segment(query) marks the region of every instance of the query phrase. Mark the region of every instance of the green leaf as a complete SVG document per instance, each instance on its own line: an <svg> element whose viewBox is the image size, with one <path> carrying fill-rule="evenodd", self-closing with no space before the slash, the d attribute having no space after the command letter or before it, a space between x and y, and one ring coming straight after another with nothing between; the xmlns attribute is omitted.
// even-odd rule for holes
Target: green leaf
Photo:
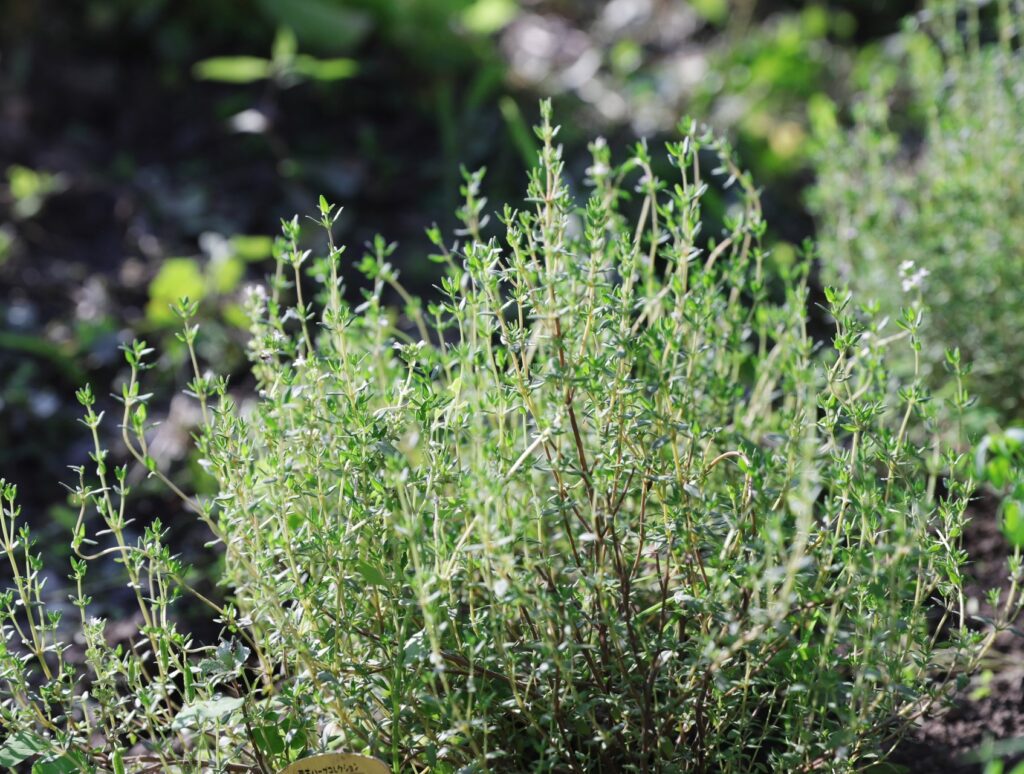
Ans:
<svg viewBox="0 0 1024 774"><path fill-rule="evenodd" d="M178 729L210 722L216 722L224 720L243 706L244 698L226 697L220 697L187 705L180 711L173 722L173 728Z"/></svg>
<svg viewBox="0 0 1024 774"><path fill-rule="evenodd" d="M235 290L245 274L245 266L241 259L234 257L228 257L223 259L211 261L209 265L209 276L215 291L222 294L230 293Z"/></svg>
<svg viewBox="0 0 1024 774"><path fill-rule="evenodd" d="M464 10L462 17L463 23L468 30L479 35L489 35L498 31L512 21L518 14L518 4L513 0L478 0Z"/></svg>
<svg viewBox="0 0 1024 774"><path fill-rule="evenodd" d="M281 754L285 748L284 739L279 729L273 725L266 726L257 726L252 729L252 735L255 746L263 753L276 756Z"/></svg>
<svg viewBox="0 0 1024 774"><path fill-rule="evenodd" d="M986 480L996 488L1001 489L1005 487L1011 482L1013 475L1012 466L1010 460L1005 457L999 456L988 461L985 466L984 471Z"/></svg>
<svg viewBox="0 0 1024 774"><path fill-rule="evenodd" d="M171 258L164 261L149 287L150 299L146 308L147 317L151 322L164 325L174 323L177 319L169 307L184 296L194 300L201 300L206 294L206 281L196 260L189 258Z"/></svg>
<svg viewBox="0 0 1024 774"><path fill-rule="evenodd" d="M358 72L358 64L355 60L347 58L318 59L308 55L299 55L293 65L295 71L312 79L323 81L332 81L350 78Z"/></svg>
<svg viewBox="0 0 1024 774"><path fill-rule="evenodd" d="M643 63L643 50L639 43L631 39L621 39L610 50L609 55L612 71L620 77L625 77L639 69Z"/></svg>
<svg viewBox="0 0 1024 774"><path fill-rule="evenodd" d="M383 586L387 584L387 580L383 572L375 566L359 560L356 565L358 571L368 585Z"/></svg>
<svg viewBox="0 0 1024 774"><path fill-rule="evenodd" d="M46 740L33 734L21 732L8 739L0 750L0 767L13 768L27 759L51 748Z"/></svg>
<svg viewBox="0 0 1024 774"><path fill-rule="evenodd" d="M235 235L229 239L230 249L235 256L246 262L259 262L272 256L273 239L267 236L259 235Z"/></svg>
<svg viewBox="0 0 1024 774"><path fill-rule="evenodd" d="M215 57L197 62L193 67L193 74L198 79L240 84L254 82L268 78L271 72L271 62L264 58L249 56L237 56L233 57Z"/></svg>
<svg viewBox="0 0 1024 774"><path fill-rule="evenodd" d="M714 24L721 24L728 18L729 8L728 0L692 0L691 5L696 12L708 21Z"/></svg>
<svg viewBox="0 0 1024 774"><path fill-rule="evenodd" d="M281 26L277 31L272 48L272 59L275 64L279 65L284 65L290 62L295 58L298 48L297 40L295 34L291 28L286 26Z"/></svg>
<svg viewBox="0 0 1024 774"><path fill-rule="evenodd" d="M1002 526L1004 534L1014 547L1024 547L1024 502L1013 499L1006 499L1002 504Z"/></svg>
<svg viewBox="0 0 1024 774"><path fill-rule="evenodd" d="M257 726L253 728L253 742L262 752L275 756L279 756L287 752L289 759L294 758L305 749L307 738L305 732L294 719L286 718L272 725ZM273 721L274 717L272 712L269 720Z"/></svg>
<svg viewBox="0 0 1024 774"><path fill-rule="evenodd" d="M992 449L995 454L1012 458L1019 456L1024 445L1024 434L1022 434L1021 428L1011 428L992 438Z"/></svg>
<svg viewBox="0 0 1024 774"><path fill-rule="evenodd" d="M32 766L32 774L78 774L83 770L88 770L86 763L80 754L72 752L64 755L58 758L38 762Z"/></svg>

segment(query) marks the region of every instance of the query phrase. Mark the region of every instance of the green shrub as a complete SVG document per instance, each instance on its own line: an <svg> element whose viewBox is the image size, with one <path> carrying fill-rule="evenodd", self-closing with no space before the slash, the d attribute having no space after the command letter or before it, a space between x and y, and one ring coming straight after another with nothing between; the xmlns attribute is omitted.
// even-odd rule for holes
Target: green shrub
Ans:
<svg viewBox="0 0 1024 774"><path fill-rule="evenodd" d="M999 2L996 15L982 16L977 4L934 0L927 5L924 27L908 29L898 40L906 77L892 79L893 70L878 69L877 87L858 103L850 131L826 132L819 160L819 183L811 204L820 221L821 252L828 281L848 283L860 297L878 299L885 313L897 315L908 285L921 283L930 309L934 341L959 348L973 372L968 388L1001 417L1024 417L1024 393L1020 388L1024 354L1018 338L1024 324L1020 287L1024 286L1024 140L1024 59L1014 40L1024 20ZM923 354L932 373L941 373L942 353L933 347Z"/></svg>
<svg viewBox="0 0 1024 774"><path fill-rule="evenodd" d="M299 246L299 219L286 222L271 287L249 295L257 401L234 399L223 380L198 372L190 386L206 420L196 442L220 493L210 501L189 501L224 553L224 604L209 600L226 633L218 648L199 648L173 621L177 598L194 590L155 522L137 541L129 537L127 469L109 467L90 390L79 392L95 442L94 465L80 469L72 603L80 610L84 663L70 659L59 611L45 606L40 561L27 530L18 531L14 486L4 487L3 542L16 579L0 603L5 634L0 650L3 723L13 731L0 763L40 756L42 770L226 770L229 763L271 772L299 755L324 749L366 750L403 772L851 771L884 754L886 742L949 690L955 669L969 667L984 636L966 628L959 542L969 483L947 474L961 465L936 439L939 407L916 376L900 385L885 368L888 347L921 348L921 313L913 304L892 333L840 291L829 291L835 346L820 356L806 330L806 259L771 272L756 189L721 141L692 131L667 149L680 177L675 183L654 178L645 144L618 166L603 142L593 143L589 199L578 207L568 189L546 106L540 165L531 173L526 208L501 211L504 240L489 238L481 173L466 177L463 238L452 247L430 230L444 273L441 302L423 303L406 294L387 259L393 246L378 238L360 264L370 283L358 307L344 302L337 276L343 252L332 243L319 259ZM91 618L87 566L107 555L122 563L144 623L131 648L106 644L103 621ZM147 400L138 382L150 351L140 342L126 351L132 377L124 390L124 441L140 463L162 477L147 448ZM717 185L728 214L720 234L702 233L701 199ZM338 210L321 199L319 221L329 234ZM381 301L388 287L406 300L400 315ZM183 302L189 350L198 334Z"/></svg>

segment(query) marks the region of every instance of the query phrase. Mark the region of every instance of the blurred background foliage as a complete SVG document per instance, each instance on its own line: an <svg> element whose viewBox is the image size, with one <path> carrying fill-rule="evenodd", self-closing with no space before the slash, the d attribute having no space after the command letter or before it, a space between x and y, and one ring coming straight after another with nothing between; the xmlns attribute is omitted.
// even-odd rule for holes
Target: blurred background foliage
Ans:
<svg viewBox="0 0 1024 774"><path fill-rule="evenodd" d="M62 531L71 515L57 482L86 457L85 439L70 397L87 380L99 395L115 392L122 375L119 345L139 334L164 355L150 382L158 395L180 393L186 378L168 304L185 294L202 302L201 355L244 384L239 294L244 283L263 278L279 218L310 211L320 193L345 205L337 233L356 263L362 245L379 232L400 244L392 258L411 287L429 294L434 275L422 229L433 222L448 229L459 197L460 168L488 167L485 191L492 201L516 201L535 149L532 131L538 96L554 96L573 179L583 181L586 139L600 133L619 149L642 134L657 143L690 114L727 131L762 186L778 262L814 230L802 200L811 177L812 126L830 123L877 74L901 22L918 4L885 0L804 3L775 0L185 0L1 0L0 16L0 471L21 484L24 506ZM169 401L155 450L188 490L205 486L187 449L192 410L185 399ZM174 506L156 489L154 513Z"/></svg>
<svg viewBox="0 0 1024 774"><path fill-rule="evenodd" d="M967 417L976 438L995 426L1024 420L1021 289L1024 285L1024 169L1024 59L1020 52L1024 7L1004 1L961 5L930 0L923 12L887 48L885 57L864 64L856 73L858 96L842 115L826 105L813 128L818 182L808 200L820 226L819 242L823 276L831 283L848 285L859 297L876 299L884 313L895 318L906 299L906 285L920 284L929 302L931 343L923 350L925 367L937 387L946 376L944 350L955 346L972 369L966 386L978 402Z"/></svg>

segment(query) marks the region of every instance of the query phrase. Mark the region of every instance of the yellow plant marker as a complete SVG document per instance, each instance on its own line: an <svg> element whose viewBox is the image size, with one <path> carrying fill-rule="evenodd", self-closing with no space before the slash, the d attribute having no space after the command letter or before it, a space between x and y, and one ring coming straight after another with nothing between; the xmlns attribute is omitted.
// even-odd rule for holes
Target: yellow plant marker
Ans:
<svg viewBox="0 0 1024 774"><path fill-rule="evenodd" d="M358 754L325 754L311 757L296 761L289 765L281 774L391 774L391 768L378 759Z"/></svg>

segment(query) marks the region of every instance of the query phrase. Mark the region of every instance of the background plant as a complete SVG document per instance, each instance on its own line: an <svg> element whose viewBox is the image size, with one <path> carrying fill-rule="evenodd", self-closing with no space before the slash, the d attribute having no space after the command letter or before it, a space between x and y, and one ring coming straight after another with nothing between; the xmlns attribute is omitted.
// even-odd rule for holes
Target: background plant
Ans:
<svg viewBox="0 0 1024 774"><path fill-rule="evenodd" d="M986 435L978 445L976 462L979 478L991 486L1000 498L999 512L1004 533L1012 545L1017 547L1024 546L1024 428L1017 427Z"/></svg>
<svg viewBox="0 0 1024 774"><path fill-rule="evenodd" d="M897 315L907 286L922 283L932 312L934 340L958 347L973 371L969 388L1003 419L1022 416L1020 376L1024 369L1015 337L1022 324L1019 288L1024 280L1024 197L1018 152L1022 139L1024 62L1018 46L1022 20L1018 7L1007 2L981 4L934 1L896 42L903 69L876 68L874 85L853 110L853 125L847 132L823 116L818 185L812 204L821 223L821 251L827 278L848 282L860 295L878 299L885 313ZM942 354L935 346L924 354L926 368L941 375Z"/></svg>
<svg viewBox="0 0 1024 774"><path fill-rule="evenodd" d="M152 430L141 380L153 353L141 341L125 349L130 375L121 393L123 440L136 462L181 495L224 552L224 604L207 599L226 637L218 648L200 648L173 620L180 595L197 594L157 520L137 541L128 540L130 469L108 466L93 391L78 392L94 448L73 492L81 511L73 531L72 595L86 646L82 667L68 659L59 610L48 605L41 563L10 484L3 486L3 544L15 581L0 599L5 636L0 647L1 713L11 737L0 753L6 763L38 757L37 770L272 770L304 752L333 747L371 751L400 771L853 770L885 754L887 741L950 689L950 680L991 638L966 628L958 542L970 483L949 475L960 463L939 441L940 402L932 400L919 374L899 384L884 365L891 346L922 352L922 313L913 303L889 332L874 309L856 309L844 291L826 294L836 333L829 353L819 359L806 330L807 258L769 274L757 191L720 140L691 128L667 149L678 177L660 181L643 142L624 164L613 164L607 144L595 142L585 205L568 191L549 106L537 132L542 148L522 210L506 206L491 224L479 173L466 175L462 238L451 244L429 231L445 273L439 302L421 303L401 286L386 239L375 239L358 265L369 281L358 306L345 301L340 274L344 252L330 237L340 211L321 197L318 220L329 240L319 257L302 247L300 221L285 221L270 289L254 288L247 300L258 402L241 401L197 362L194 301L177 304L195 375L188 387L204 419L198 445L217 497L191 499L160 471L148 445ZM144 625L127 648L107 644L103 621L89 617L88 568L109 556L122 564ZM721 233L703 233L701 204L714 182L730 205ZM382 302L387 287L406 301L400 316Z"/></svg>

